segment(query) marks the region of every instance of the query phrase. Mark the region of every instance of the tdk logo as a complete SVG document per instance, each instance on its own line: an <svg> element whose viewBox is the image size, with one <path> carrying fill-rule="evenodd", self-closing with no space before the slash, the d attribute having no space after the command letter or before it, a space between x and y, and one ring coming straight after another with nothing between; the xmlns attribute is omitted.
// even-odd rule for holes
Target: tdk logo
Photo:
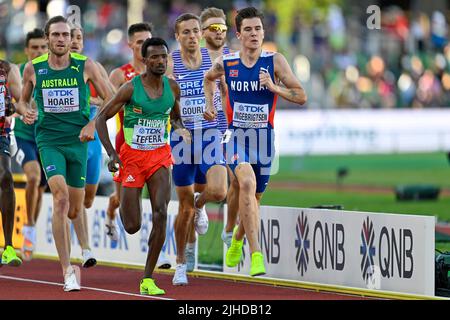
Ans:
<svg viewBox="0 0 450 320"><path fill-rule="evenodd" d="M244 111L254 113L260 113L264 112L264 108L261 106L254 106L244 105L239 108L241 110L239 111Z"/></svg>
<svg viewBox="0 0 450 320"><path fill-rule="evenodd" d="M73 94L73 89L57 89L50 91L49 94L50 97L71 97L75 94Z"/></svg>

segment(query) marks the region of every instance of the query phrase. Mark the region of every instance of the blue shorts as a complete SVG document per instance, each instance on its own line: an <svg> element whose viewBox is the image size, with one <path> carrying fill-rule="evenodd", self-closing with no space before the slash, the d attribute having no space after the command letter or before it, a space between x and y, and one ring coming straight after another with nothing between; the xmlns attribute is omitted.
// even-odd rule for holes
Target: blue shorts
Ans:
<svg viewBox="0 0 450 320"><path fill-rule="evenodd" d="M88 142L88 156L87 165L86 184L90 184L93 185L98 184L100 177L100 171L102 156L102 148L100 140L96 131L95 134L95 140Z"/></svg>
<svg viewBox="0 0 450 320"><path fill-rule="evenodd" d="M16 162L23 168L25 164L31 161L37 161L40 166L41 175L40 186L46 186L47 182L40 158L36 142L20 138L16 136L17 151L14 157Z"/></svg>
<svg viewBox="0 0 450 320"><path fill-rule="evenodd" d="M225 160L223 154L223 147L220 142L221 138L221 132L216 128L212 129L205 129L191 130L192 143L187 146L180 136L171 131L171 142L172 154L175 162L172 173L174 184L179 187L192 185L193 183L202 184L206 184L206 173L212 166L217 165L225 166Z"/></svg>
<svg viewBox="0 0 450 320"><path fill-rule="evenodd" d="M234 173L236 168L239 164L244 162L249 163L252 167L256 177L256 193L263 193L265 190L269 181L272 162L275 155L274 138L273 131L261 129L252 131L256 133L252 137L249 133L246 137L246 130L240 129L232 129L232 134L230 140L226 145L226 161L228 166Z"/></svg>

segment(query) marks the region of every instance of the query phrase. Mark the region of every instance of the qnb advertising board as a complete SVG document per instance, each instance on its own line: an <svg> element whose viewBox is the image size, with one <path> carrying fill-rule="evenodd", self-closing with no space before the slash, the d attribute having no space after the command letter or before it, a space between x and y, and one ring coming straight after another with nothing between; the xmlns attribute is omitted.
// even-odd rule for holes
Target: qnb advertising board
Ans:
<svg viewBox="0 0 450 320"><path fill-rule="evenodd" d="M152 212L149 199L142 199L142 225L140 230L136 233L131 235L126 232L122 224L117 210L116 224L119 228L119 232L120 236L118 241L111 241L107 235L105 226L108 201L108 197L96 197L93 206L87 210L89 240L91 249L98 261L140 266L144 266L146 260L148 249L148 240L152 227ZM42 207L40 216L37 223L37 236L36 253L44 255L57 257L56 249L52 233L52 198L50 194L44 194ZM162 250L171 263L173 268L175 266L176 252L176 247L174 229L174 223L178 210L178 201L170 201L168 209L166 239ZM71 258L81 258L81 249L79 245L73 225L71 223Z"/></svg>
<svg viewBox="0 0 450 320"><path fill-rule="evenodd" d="M430 109L414 110L410 109L396 110L330 110L326 111L306 110L281 110L275 114L275 129L277 145L277 149L280 155L331 154L344 154L353 153L357 154L376 153L411 152L427 152L446 151L450 149L450 127L447 122L450 117L450 110L444 109Z"/></svg>
<svg viewBox="0 0 450 320"><path fill-rule="evenodd" d="M265 258L266 277L344 286L414 294L434 295L434 235L435 221L434 217L360 212L336 210L310 209L273 207L261 207L261 220L260 241L263 254ZM249 275L251 257L246 239L243 251L243 259L237 267L231 268L224 266L225 272Z"/></svg>

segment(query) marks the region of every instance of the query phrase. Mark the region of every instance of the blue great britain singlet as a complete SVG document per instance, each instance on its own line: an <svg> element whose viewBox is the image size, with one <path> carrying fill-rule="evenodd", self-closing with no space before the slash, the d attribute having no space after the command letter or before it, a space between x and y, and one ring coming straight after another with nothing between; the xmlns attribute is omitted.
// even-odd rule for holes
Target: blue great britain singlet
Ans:
<svg viewBox="0 0 450 320"><path fill-rule="evenodd" d="M254 66L250 68L246 67L242 62L239 56L239 52L228 54L223 56L224 67L226 82L228 86L227 106L228 126L231 129L256 129L258 130L267 128L269 131L273 131L274 125L274 117L278 95L274 94L264 86L261 86L259 82L259 73L261 68L268 71L275 84L273 56L276 54L272 52L262 51L258 60Z"/></svg>
<svg viewBox="0 0 450 320"><path fill-rule="evenodd" d="M172 56L174 65L173 72L176 81L180 88L180 112L183 123L186 128L190 130L198 129L217 128L217 120L212 121L208 121L203 118L206 104L203 85L204 75L211 67L212 63L206 48L201 48L202 63L200 67L195 70L187 69L182 60L180 49L173 51Z"/></svg>

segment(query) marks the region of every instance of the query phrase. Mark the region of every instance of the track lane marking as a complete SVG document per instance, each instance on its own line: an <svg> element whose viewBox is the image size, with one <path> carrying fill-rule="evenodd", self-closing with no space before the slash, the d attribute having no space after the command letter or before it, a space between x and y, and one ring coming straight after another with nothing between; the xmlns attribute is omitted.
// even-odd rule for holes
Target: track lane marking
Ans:
<svg viewBox="0 0 450 320"><path fill-rule="evenodd" d="M102 292L109 293L117 294L121 295L134 296L142 298L152 299L159 300L176 300L171 298L166 298L154 296L143 295L125 292L105 289L91 287L81 286L82 290L83 289ZM17 281L28 282L43 284L59 286L63 286L63 284L54 282L40 280L21 278L2 275L0 275L0 278L4 279Z"/></svg>

